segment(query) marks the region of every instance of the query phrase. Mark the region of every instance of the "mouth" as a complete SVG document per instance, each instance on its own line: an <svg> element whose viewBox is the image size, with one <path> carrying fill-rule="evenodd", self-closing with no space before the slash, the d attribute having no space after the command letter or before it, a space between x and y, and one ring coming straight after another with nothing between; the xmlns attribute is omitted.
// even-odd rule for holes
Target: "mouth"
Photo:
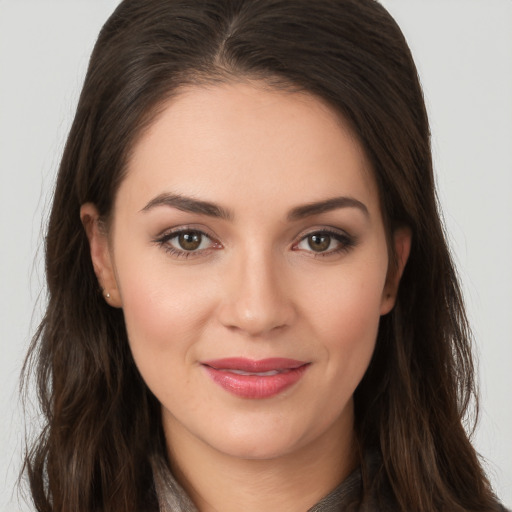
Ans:
<svg viewBox="0 0 512 512"><path fill-rule="evenodd" d="M202 366L214 383L230 393L239 397L250 399L261 399L268 398L278 395L298 382L302 377L309 366L309 362L283 358L273 358L261 360L253 360L242 358L228 358L201 362Z"/></svg>

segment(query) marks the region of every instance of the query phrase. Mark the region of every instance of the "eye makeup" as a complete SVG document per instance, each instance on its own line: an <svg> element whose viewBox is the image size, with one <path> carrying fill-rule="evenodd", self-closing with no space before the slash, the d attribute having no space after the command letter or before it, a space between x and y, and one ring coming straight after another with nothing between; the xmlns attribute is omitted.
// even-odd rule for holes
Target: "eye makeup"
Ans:
<svg viewBox="0 0 512 512"><path fill-rule="evenodd" d="M213 250L218 250L222 248L222 244L216 240L210 235L199 229L191 227L184 226L179 228L168 231L156 238L154 242L167 253L178 258L185 258L196 257L208 254Z"/></svg>
<svg viewBox="0 0 512 512"><path fill-rule="evenodd" d="M223 248L223 244L201 229L184 226L166 232L152 241L167 253L176 258L185 258L206 256L213 250L219 250ZM329 257L348 252L357 245L357 239L343 231L332 228L321 227L313 229L299 237L299 240L291 245L291 250L305 253L313 257Z"/></svg>
<svg viewBox="0 0 512 512"><path fill-rule="evenodd" d="M316 228L301 236L299 242L292 245L292 250L297 251L303 251L310 254L314 257L326 257L333 256L348 252L357 245L357 239L343 231L332 228Z"/></svg>

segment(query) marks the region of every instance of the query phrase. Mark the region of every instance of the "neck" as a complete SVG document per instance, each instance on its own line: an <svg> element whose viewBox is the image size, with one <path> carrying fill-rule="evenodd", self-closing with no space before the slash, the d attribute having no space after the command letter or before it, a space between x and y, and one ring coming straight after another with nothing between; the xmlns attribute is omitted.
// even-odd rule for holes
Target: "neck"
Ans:
<svg viewBox="0 0 512 512"><path fill-rule="evenodd" d="M292 452L270 459L251 459L235 457L221 452L197 439L179 425L165 425L172 471L175 477L189 495L200 512L233 512L237 511L254 512L265 510L279 510L283 512L302 510L308 510L332 490L352 472L357 463L353 426L350 421L350 428L343 428L338 422L314 441Z"/></svg>

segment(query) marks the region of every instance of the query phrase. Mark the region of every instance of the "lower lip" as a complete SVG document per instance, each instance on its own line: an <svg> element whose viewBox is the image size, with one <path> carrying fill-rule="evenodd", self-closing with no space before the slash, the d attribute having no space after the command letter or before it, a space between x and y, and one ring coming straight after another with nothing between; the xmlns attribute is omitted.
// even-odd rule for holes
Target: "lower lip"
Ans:
<svg viewBox="0 0 512 512"><path fill-rule="evenodd" d="M219 370L203 364L203 367L214 382L230 393L240 397L251 399L261 399L273 397L281 393L296 383L301 379L309 365L304 365L278 374L265 376L255 375L239 375L226 370Z"/></svg>

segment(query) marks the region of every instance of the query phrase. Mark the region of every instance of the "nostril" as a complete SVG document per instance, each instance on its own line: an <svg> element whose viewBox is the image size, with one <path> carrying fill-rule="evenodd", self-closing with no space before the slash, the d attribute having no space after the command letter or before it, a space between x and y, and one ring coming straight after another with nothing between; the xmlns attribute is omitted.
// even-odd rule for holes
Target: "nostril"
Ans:
<svg viewBox="0 0 512 512"><path fill-rule="evenodd" d="M293 322L295 317L295 312L293 304L293 286L288 286L286 270L278 267L273 251L261 251L261 244L252 243L249 249L238 252L223 283L219 304L218 317L221 324L232 331L236 331L251 336L259 336L280 332ZM255 245L260 248L252 250Z"/></svg>
<svg viewBox="0 0 512 512"><path fill-rule="evenodd" d="M228 304L224 304L219 314L221 323L231 331L243 333L250 336L257 336L266 335L270 333L276 333L285 329L292 322L292 309L287 303L277 304L267 304L267 307L256 307L253 303L252 307L248 305L244 305L239 301L234 301Z"/></svg>

